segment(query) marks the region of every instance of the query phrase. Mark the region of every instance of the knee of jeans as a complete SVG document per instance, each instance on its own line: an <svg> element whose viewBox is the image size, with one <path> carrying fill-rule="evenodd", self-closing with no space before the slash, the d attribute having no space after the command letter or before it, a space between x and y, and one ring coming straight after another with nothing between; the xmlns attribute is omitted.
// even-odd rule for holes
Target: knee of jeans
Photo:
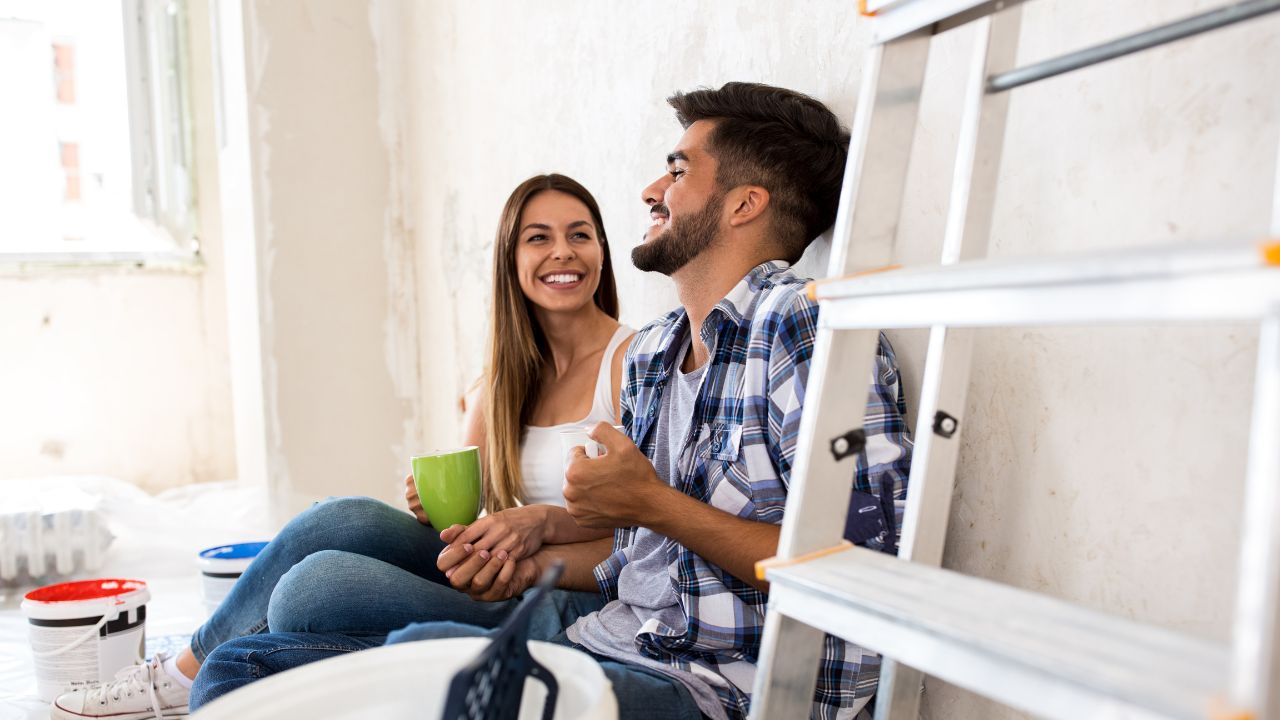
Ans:
<svg viewBox="0 0 1280 720"><path fill-rule="evenodd" d="M305 516L310 519L340 518L349 523L375 518L384 514L391 509L387 504L373 498L362 496L341 496L337 497L329 497L313 505L298 517Z"/></svg>
<svg viewBox="0 0 1280 720"><path fill-rule="evenodd" d="M305 632L310 629L309 624L321 609L316 605L329 597L328 589L333 578L340 576L343 569L353 561L352 553L334 550L322 550L309 555L281 576L270 596L267 611L268 628L273 632Z"/></svg>
<svg viewBox="0 0 1280 720"><path fill-rule="evenodd" d="M391 633L387 637L386 644L391 644L424 640L469 637L487 637L494 632L477 626L449 621L437 621L424 623L414 623Z"/></svg>

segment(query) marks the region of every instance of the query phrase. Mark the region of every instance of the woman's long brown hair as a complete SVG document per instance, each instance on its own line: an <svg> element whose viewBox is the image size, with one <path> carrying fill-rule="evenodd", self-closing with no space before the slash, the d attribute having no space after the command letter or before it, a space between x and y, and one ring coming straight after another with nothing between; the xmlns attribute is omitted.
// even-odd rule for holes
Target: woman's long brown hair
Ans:
<svg viewBox="0 0 1280 720"><path fill-rule="evenodd" d="M594 304L612 318L618 318L618 299L607 238L598 204L585 187L569 177L555 173L533 177L523 182L512 192L503 209L494 244L494 290L487 350L487 400L485 407L488 489L485 495L485 507L491 513L512 507L524 498L520 459L522 437L537 398L540 374L550 355L547 341L519 284L515 260L521 214L531 198L544 191L555 190L575 197L589 209L602 248L603 262L598 286L593 296Z"/></svg>

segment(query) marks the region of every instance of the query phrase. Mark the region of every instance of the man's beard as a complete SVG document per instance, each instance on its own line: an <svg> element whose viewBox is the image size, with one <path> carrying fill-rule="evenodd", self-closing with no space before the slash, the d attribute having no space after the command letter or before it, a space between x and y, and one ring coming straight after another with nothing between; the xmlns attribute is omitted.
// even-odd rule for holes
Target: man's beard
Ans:
<svg viewBox="0 0 1280 720"><path fill-rule="evenodd" d="M695 213L679 220L668 220L668 227L658 235L633 248L631 255L633 264L642 271L655 271L669 276L686 265L714 242L719 230L719 218L725 193L716 194L706 202L703 208Z"/></svg>

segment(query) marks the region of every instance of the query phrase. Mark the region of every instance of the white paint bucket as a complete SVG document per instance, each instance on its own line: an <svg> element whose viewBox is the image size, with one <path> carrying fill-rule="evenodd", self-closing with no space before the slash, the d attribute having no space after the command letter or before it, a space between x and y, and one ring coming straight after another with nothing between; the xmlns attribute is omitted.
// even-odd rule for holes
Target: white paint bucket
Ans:
<svg viewBox="0 0 1280 720"><path fill-rule="evenodd" d="M200 551L198 555L202 584L202 600L207 611L211 616L249 565L268 543L264 541L258 541L217 546Z"/></svg>
<svg viewBox="0 0 1280 720"><path fill-rule="evenodd" d="M27 593L21 606L29 624L29 633L35 664L39 697L45 701L51 701L64 692L113 679L118 671L140 660L144 652L146 607L150 595L145 582L125 579L97 579L49 585Z"/></svg>

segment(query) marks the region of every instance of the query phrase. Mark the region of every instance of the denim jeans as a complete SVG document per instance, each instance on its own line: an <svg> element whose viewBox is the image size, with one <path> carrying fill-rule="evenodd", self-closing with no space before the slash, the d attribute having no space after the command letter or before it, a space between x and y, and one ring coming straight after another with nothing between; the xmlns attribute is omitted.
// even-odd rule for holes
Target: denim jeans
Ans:
<svg viewBox="0 0 1280 720"><path fill-rule="evenodd" d="M374 635L353 636L337 633L271 633L245 637L225 643L211 654L201 669L190 696L190 709L194 711L220 696L256 680L312 662L382 645L384 637ZM618 703L620 718L625 720L657 718L676 720L698 720L703 717L690 693L677 681L650 669L596 657L609 680ZM602 601L592 594L555 591L551 603L542 603L531 623L531 637L576 647L566 639L563 630L578 617L601 607ZM445 621L412 624L387 636L385 642L394 643L447 638L485 636L493 632L492 628ZM560 630L550 637L537 637L559 626ZM472 602L464 596L459 605ZM459 607L459 615L467 613L466 608Z"/></svg>
<svg viewBox="0 0 1280 720"><path fill-rule="evenodd" d="M444 546L434 528L421 524L408 514L368 497L345 497L321 501L296 517L268 544L238 580L212 617L194 633L190 646L197 660L202 661L223 642L272 629L306 631L332 621L346 632L384 634L411 621L431 618L406 614L388 621L388 607L412 592L407 586L393 593L384 586L374 591L371 582L384 581L391 574L456 595L436 566L436 558ZM342 558L344 568L364 563L387 571L379 575L349 570L339 577L325 577L335 558Z"/></svg>

